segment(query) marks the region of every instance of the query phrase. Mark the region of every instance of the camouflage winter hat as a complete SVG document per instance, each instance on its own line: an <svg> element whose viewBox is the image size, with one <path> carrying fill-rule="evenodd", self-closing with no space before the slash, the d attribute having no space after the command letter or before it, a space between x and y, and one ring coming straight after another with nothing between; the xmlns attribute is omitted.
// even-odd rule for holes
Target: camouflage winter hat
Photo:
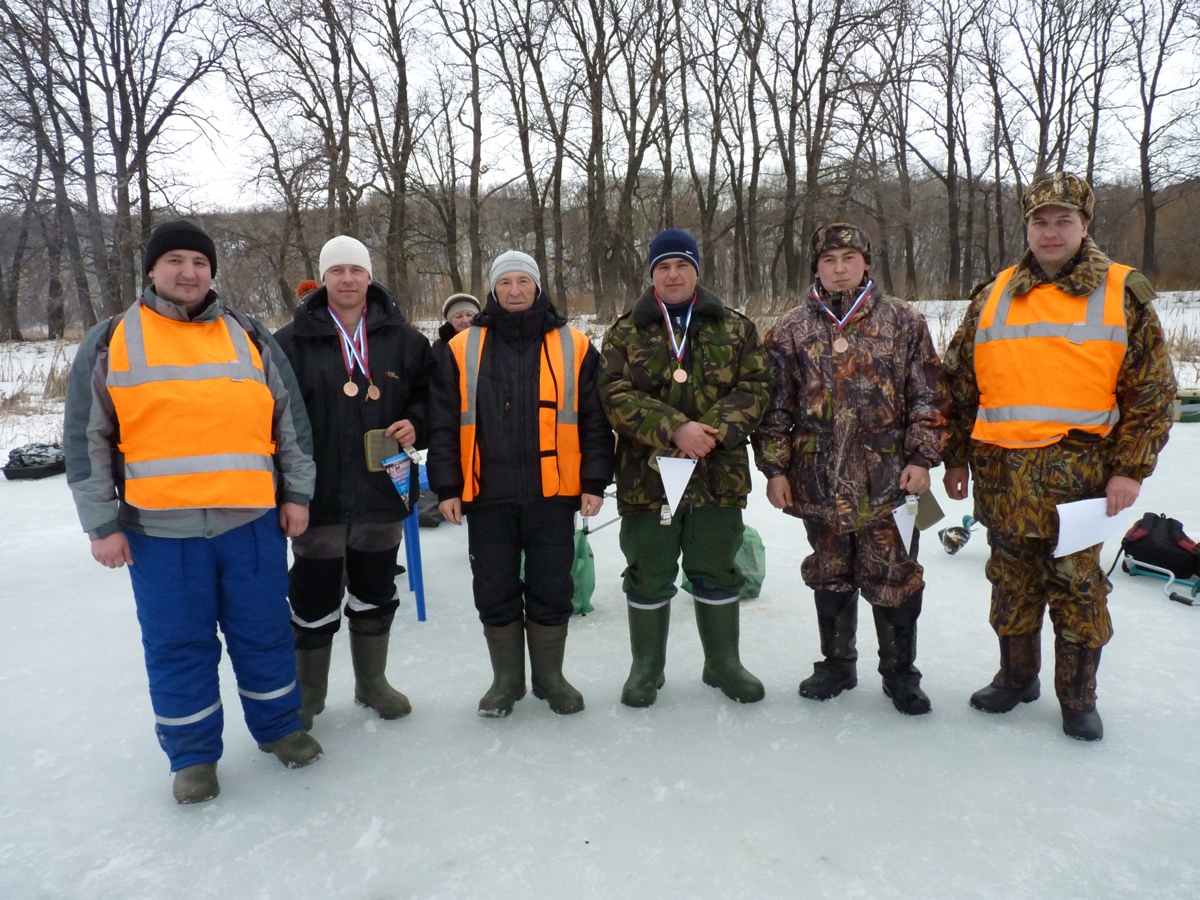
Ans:
<svg viewBox="0 0 1200 900"><path fill-rule="evenodd" d="M852 224L841 222L835 222L816 229L811 238L811 273L816 274L818 257L823 253L834 249L849 248L859 251L863 256L867 264L871 264L871 244L869 238L862 229Z"/></svg>
<svg viewBox="0 0 1200 900"><path fill-rule="evenodd" d="M1022 196L1022 209L1023 219L1027 223L1034 212L1046 206L1058 206L1080 211L1087 220L1092 220L1095 201L1093 190L1086 180L1073 173L1061 171L1044 175L1034 180L1025 190Z"/></svg>

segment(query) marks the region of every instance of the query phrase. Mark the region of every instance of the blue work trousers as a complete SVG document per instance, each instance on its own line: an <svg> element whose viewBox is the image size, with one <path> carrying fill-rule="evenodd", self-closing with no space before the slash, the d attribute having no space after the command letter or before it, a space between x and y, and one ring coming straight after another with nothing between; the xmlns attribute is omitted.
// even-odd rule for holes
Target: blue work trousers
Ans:
<svg viewBox="0 0 1200 900"><path fill-rule="evenodd" d="M158 538L126 531L133 561L130 572L142 637L157 735L174 771L192 765L217 761L222 753L223 716L218 675L222 647L216 628L221 629L233 666L247 726L258 743L269 743L302 727L298 714L300 703L287 594L286 542L274 510L249 523L212 538Z"/></svg>

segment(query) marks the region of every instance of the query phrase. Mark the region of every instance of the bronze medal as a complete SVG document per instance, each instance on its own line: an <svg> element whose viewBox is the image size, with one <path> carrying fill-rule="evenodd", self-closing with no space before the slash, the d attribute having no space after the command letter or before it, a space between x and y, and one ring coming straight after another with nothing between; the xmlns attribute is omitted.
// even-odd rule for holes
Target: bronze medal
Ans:
<svg viewBox="0 0 1200 900"><path fill-rule="evenodd" d="M848 341L843 337L838 337L833 343L833 349L839 353L843 353L847 351L849 347Z"/></svg>
<svg viewBox="0 0 1200 900"><path fill-rule="evenodd" d="M672 378L678 383L682 384L688 381L688 373L682 368L677 368L673 373Z"/></svg>
<svg viewBox="0 0 1200 900"><path fill-rule="evenodd" d="M344 394L349 397L353 397L357 396L359 389L357 385L352 381L349 381L344 384L343 389Z"/></svg>
<svg viewBox="0 0 1200 900"><path fill-rule="evenodd" d="M374 401L379 399L381 395L381 391L377 386L370 384L367 390L367 399L370 401Z"/></svg>

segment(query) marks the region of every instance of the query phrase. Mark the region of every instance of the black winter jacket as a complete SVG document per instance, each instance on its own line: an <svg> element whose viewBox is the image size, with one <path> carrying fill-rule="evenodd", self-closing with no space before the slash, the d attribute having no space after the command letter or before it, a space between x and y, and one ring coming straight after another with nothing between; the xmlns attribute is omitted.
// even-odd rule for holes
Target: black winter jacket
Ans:
<svg viewBox="0 0 1200 900"><path fill-rule="evenodd" d="M488 328L480 366L477 400L477 435L481 464L479 491L470 505L498 502L525 503L542 497L538 419L540 370L544 334L566 324L543 292L529 309L514 313L504 310L490 294L484 309L471 322ZM462 496L463 482L460 454L460 411L459 368L448 347L440 356L432 398L429 467L430 487L444 500ZM615 461L613 435L599 401L596 383L599 365L599 353L590 345L581 367L578 389L581 460L581 484L583 492L601 496L612 478Z"/></svg>
<svg viewBox="0 0 1200 900"><path fill-rule="evenodd" d="M429 386L436 366L428 340L406 322L391 296L377 284L370 284L367 295L366 328L372 381L382 391L379 401L366 401L367 381L356 367L353 378L360 390L355 397L347 397L342 389L347 380L339 334L329 315L327 292L324 287L308 295L294 313L294 321L274 334L295 371L313 428L314 457L317 470L315 495L310 508L310 525L383 523L403 520L416 505L419 481L413 470L407 510L386 472L367 472L363 436L369 429L385 429L398 420L409 419L417 431L416 447L426 447Z"/></svg>

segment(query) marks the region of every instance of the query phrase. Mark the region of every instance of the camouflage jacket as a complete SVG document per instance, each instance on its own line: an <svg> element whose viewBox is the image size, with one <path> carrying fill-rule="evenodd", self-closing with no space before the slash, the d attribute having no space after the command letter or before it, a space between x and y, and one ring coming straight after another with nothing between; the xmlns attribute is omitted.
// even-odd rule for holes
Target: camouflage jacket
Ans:
<svg viewBox="0 0 1200 900"><path fill-rule="evenodd" d="M1015 451L970 439L980 401L974 363L975 338L980 315L992 288L991 281L974 289L964 320L945 351L945 364L952 397L951 436L944 460L947 467L971 466L974 479L975 516L982 524L1001 535L1055 538L1058 530L1057 503L1103 496L1108 479L1119 474L1142 482L1154 470L1159 452L1167 442L1176 387L1165 339L1152 305L1155 294L1147 278L1134 271L1126 279L1124 309L1129 340L1116 385L1120 421L1103 439L1076 431L1051 446ZM1087 237L1075 264L1066 266L1053 283L1072 296L1087 294L1103 281L1111 260ZM1010 282L1017 297L1046 280L1028 250Z"/></svg>
<svg viewBox="0 0 1200 900"><path fill-rule="evenodd" d="M619 512L660 508L666 498L654 457L673 453L672 434L689 421L699 421L719 429L717 449L699 460L680 505L744 507L750 488L750 469L746 444L766 408L773 378L753 321L724 306L719 298L701 286L691 319L683 364L690 377L684 384L676 383L670 375L675 367L667 330L651 288L635 302L632 311L618 318L604 336L599 386L601 401L617 435L617 495Z"/></svg>
<svg viewBox="0 0 1200 900"><path fill-rule="evenodd" d="M943 372L923 315L904 301L884 296L876 286L840 334L850 345L844 353L835 352L832 345L839 336L836 324L809 292L803 303L783 316L767 334L765 341L776 380L769 409L753 440L758 468L768 477L788 476L794 504L787 512L801 518L818 520L843 532L856 531L872 520L889 516L904 495L898 484L902 470L911 463L928 468L938 465L948 433L949 396Z"/></svg>

